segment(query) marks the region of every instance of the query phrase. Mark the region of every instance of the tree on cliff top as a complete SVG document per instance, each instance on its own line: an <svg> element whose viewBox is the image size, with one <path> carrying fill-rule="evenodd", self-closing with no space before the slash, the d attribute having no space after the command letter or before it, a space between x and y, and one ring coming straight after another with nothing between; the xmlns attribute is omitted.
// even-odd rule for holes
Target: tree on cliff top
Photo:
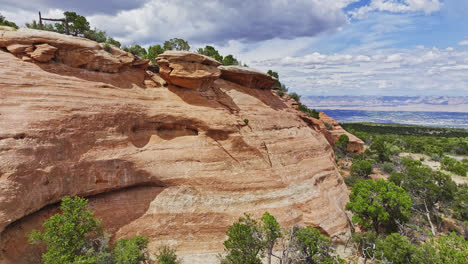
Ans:
<svg viewBox="0 0 468 264"><path fill-rule="evenodd" d="M164 50L171 50L186 51L190 50L190 46L187 41L184 40L179 38L174 38L164 42L163 46Z"/></svg>
<svg viewBox="0 0 468 264"><path fill-rule="evenodd" d="M15 23L10 21L6 20L4 16L0 14L0 26L7 26L12 27L17 29L18 27Z"/></svg>

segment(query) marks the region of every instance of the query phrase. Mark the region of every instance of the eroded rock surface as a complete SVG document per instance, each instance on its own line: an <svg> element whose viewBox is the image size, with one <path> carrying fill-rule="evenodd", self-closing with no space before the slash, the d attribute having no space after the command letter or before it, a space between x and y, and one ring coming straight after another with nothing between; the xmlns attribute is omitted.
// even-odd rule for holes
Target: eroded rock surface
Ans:
<svg viewBox="0 0 468 264"><path fill-rule="evenodd" d="M26 245L24 235L34 228L39 228L44 220L51 215L62 197L77 195L89 197L92 208L115 239L141 234L150 237L150 251L154 253L161 243L177 246L179 255L187 259L193 254L200 258L222 251L226 228L246 212L258 217L266 211L276 216L282 225L313 225L332 237L345 235L349 229L344 207L348 199L348 192L335 164L332 148L325 136L303 120L295 109L269 89L254 89L219 78L218 62L198 54L166 53L157 60L161 63L161 77L168 82L168 86L156 75L151 79L161 85L147 87L147 73L140 67L122 68L119 73L92 72L74 67L69 64L26 62L6 51L0 51L0 237L0 263L32 263L43 249ZM36 42L25 38L19 44L29 45ZM0 37L3 46L15 44ZM60 54L62 47L58 41L54 44ZM41 33L36 38L48 39Z"/></svg>
<svg viewBox="0 0 468 264"><path fill-rule="evenodd" d="M157 57L157 61L161 77L171 84L187 88L196 89L204 89L210 87L214 81L220 77L221 71L216 67L222 64L209 57L194 53L183 51L167 51Z"/></svg>
<svg viewBox="0 0 468 264"><path fill-rule="evenodd" d="M318 125L322 126L321 129L323 134L329 138L330 144L334 145L337 140L338 140L339 136L343 134L347 135L349 139L348 150L356 153L360 153L364 152L365 148L365 144L362 140L357 137L346 131L340 126L339 122L330 117L321 111L319 114L319 120L323 123ZM329 125L325 125L326 122Z"/></svg>
<svg viewBox="0 0 468 264"><path fill-rule="evenodd" d="M95 71L114 73L118 72L127 67L139 66L143 68L150 62L147 60L142 60L129 53L112 46L110 46L106 49L103 44L79 37L69 36L53 32L21 28L17 30L8 30L4 27L0 29L0 48L4 47L12 53L20 57L27 55L39 62L48 62L53 59L57 61L73 67L77 67Z"/></svg>
<svg viewBox="0 0 468 264"><path fill-rule="evenodd" d="M219 69L221 70L223 79L251 88L264 89L270 89L274 84L278 82L278 80L266 74L255 69L239 66L220 66Z"/></svg>

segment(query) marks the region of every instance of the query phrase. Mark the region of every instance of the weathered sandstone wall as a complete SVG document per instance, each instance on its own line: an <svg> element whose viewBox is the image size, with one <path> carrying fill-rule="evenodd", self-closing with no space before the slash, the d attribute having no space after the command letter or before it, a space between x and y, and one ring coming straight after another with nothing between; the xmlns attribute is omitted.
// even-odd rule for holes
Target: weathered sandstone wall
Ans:
<svg viewBox="0 0 468 264"><path fill-rule="evenodd" d="M21 30L16 33L17 43L11 35L5 41L6 30L0 33L0 83L0 263L36 263L42 249L28 245L24 235L33 228L39 228L44 220L57 211L57 203L66 195L88 196L90 205L114 239L140 234L150 237L150 250L154 252L161 243L177 246L179 255L189 258L195 254L200 260L212 253L221 252L227 227L245 212L259 217L266 210L276 216L282 225L314 225L328 235L336 237L345 235L349 229L344 207L348 199L348 191L337 169L331 145L322 133L303 120L297 110L269 89L258 89L222 79L215 63L207 62L209 58L194 54L165 55L161 57L161 75L145 72L144 67L126 62L116 63L111 70L97 62L94 67L80 66L57 55L89 46L100 54L101 49L86 42L67 45L73 37L49 35L34 31L38 40L21 37ZM39 42L58 48L47 63L22 59L25 54L12 52L7 48L15 44L28 45L36 50Z"/></svg>

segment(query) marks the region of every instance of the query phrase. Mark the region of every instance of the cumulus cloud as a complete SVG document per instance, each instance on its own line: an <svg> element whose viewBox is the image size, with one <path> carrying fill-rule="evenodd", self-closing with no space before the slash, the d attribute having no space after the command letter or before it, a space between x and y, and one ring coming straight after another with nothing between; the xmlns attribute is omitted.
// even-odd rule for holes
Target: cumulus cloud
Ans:
<svg viewBox="0 0 468 264"><path fill-rule="evenodd" d="M299 0L292 4L288 1L282 0L259 0L255 1L249 0L227 1L211 0L201 1L179 0L150 0L141 7L119 12L116 16L106 15L94 15L89 17L90 21L112 34L125 39L130 39L136 42L144 43L157 38L162 40L174 37L180 37L197 42L225 42L233 39L246 42L253 42L266 40L274 38L289 39L306 36L313 36L325 31L337 28L347 22L347 18L342 9L351 0L340 0L332 4L324 0Z"/></svg>
<svg viewBox="0 0 468 264"><path fill-rule="evenodd" d="M430 14L434 12L439 11L442 5L439 0L403 0L399 1L393 0L372 0L369 5L363 6L354 10L349 12L351 17L360 19L364 17L368 13L376 11L385 11L395 13L422 12L426 14Z"/></svg>
<svg viewBox="0 0 468 264"><path fill-rule="evenodd" d="M1 0L2 6L1 8L10 9L20 9L38 13L38 11L47 12L48 9L59 9L67 11L73 11L83 15L89 15L98 13L107 14L115 14L119 11L133 9L141 7L147 0L115 0L109 1L103 0L99 1L93 0L81 0L77 1L63 0L39 0L29 1L7 0Z"/></svg>
<svg viewBox="0 0 468 264"><path fill-rule="evenodd" d="M468 77L466 73L468 66L468 50L458 50L453 48L443 49L418 47L414 49L386 50L377 51L373 54L322 54L317 52L299 57L287 57L280 59L273 59L253 62L254 66L274 69L280 73L280 79L288 85L291 90L306 95L376 95L411 95L420 94L423 90L425 94L464 96L468 95Z"/></svg>

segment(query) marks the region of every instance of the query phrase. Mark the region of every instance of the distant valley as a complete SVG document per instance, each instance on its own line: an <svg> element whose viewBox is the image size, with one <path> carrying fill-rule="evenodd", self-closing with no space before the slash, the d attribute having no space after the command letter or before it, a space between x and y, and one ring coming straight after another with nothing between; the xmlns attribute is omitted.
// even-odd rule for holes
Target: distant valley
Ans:
<svg viewBox="0 0 468 264"><path fill-rule="evenodd" d="M382 97L374 96L308 96L301 99L308 107L323 111L328 115L340 122L371 122L389 124L406 124L427 126L461 128L468 129L468 97L394 97L386 96Z"/></svg>
<svg viewBox="0 0 468 264"><path fill-rule="evenodd" d="M429 109L433 112L459 112L468 113L468 96L453 97L441 96L420 96L416 97L400 96L304 96L301 100L303 103L312 108L323 109L359 110L378 111L420 111L425 112Z"/></svg>

